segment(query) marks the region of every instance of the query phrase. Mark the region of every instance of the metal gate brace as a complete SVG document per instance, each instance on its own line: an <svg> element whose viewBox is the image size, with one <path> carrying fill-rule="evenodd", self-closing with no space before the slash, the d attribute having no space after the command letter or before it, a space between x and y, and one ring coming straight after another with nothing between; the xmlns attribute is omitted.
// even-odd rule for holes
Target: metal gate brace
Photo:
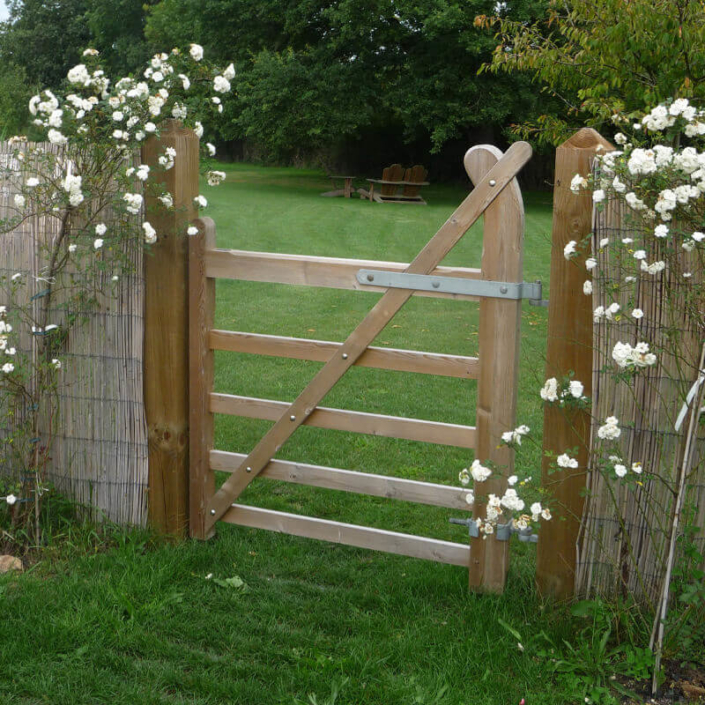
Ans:
<svg viewBox="0 0 705 705"><path fill-rule="evenodd" d="M503 282L455 277L414 274L381 270L360 269L356 275L357 281L362 285L413 290L505 299L509 300L528 299L537 306L542 299L542 283L538 281L532 283L524 282Z"/></svg>

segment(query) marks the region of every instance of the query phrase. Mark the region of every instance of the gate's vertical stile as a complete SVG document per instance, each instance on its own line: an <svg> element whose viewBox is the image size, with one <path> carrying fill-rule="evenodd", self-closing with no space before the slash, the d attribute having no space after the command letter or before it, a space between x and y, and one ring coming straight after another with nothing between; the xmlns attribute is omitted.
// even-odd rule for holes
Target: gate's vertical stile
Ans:
<svg viewBox="0 0 705 705"><path fill-rule="evenodd" d="M189 483L190 533L193 538L206 539L213 532L206 529L205 516L206 507L215 490L214 474L210 468L210 452L213 447L214 421L209 406L209 397L213 387L214 361L209 342L209 335L214 323L215 297L215 280L206 276L205 261L205 251L215 248L215 223L209 217L194 221L199 233L188 237L189 283L189 379L190 479Z"/></svg>
<svg viewBox="0 0 705 705"><path fill-rule="evenodd" d="M489 493L501 496L506 488L506 478L513 469L513 451L501 443L501 433L516 427L516 413L521 310L522 301L485 298L480 301L478 357L480 366L477 396L476 437L476 458L482 461L491 461L505 476L491 479L476 488L475 518L484 518L486 505L484 500ZM484 231L482 265L482 279L506 282L522 282L523 273L524 207L518 182L515 178L484 212ZM503 592L509 561L509 541L498 541L494 535L487 538L471 538L469 584L472 589L490 592ZM465 167L473 183L477 184L502 156L500 149L484 145L471 148L465 156Z"/></svg>

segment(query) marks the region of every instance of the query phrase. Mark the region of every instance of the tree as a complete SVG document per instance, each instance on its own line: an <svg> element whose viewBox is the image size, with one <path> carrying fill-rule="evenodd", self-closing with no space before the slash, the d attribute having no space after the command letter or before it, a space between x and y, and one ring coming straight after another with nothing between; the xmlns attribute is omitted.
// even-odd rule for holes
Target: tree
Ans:
<svg viewBox="0 0 705 705"><path fill-rule="evenodd" d="M19 134L24 131L27 121L27 106L30 98L33 93L32 86L28 83L26 73L22 68L10 62L3 62L0 66L0 140L4 140L11 136Z"/></svg>
<svg viewBox="0 0 705 705"><path fill-rule="evenodd" d="M629 117L655 104L680 96L702 101L705 96L705 55L701 50L705 37L705 14L702 2L695 0L560 0L552 0L547 17L532 23L524 23L512 18L480 18L484 27L496 27L498 42L491 62L483 68L513 76L518 72L528 74L566 107L561 112L545 113L534 120L526 121L517 131L524 136L536 136L545 141L556 143L563 141L576 127L588 124L598 129L619 112Z"/></svg>
<svg viewBox="0 0 705 705"><path fill-rule="evenodd" d="M145 35L154 47L197 40L218 61L224 52L235 57L239 69L236 84L240 100L229 115L224 137L253 139L274 155L329 147L346 135L355 136L383 125L401 139L429 141L436 150L455 137L466 136L471 129L493 125L499 133L508 122L523 118L536 110L536 98L528 77L512 74L499 79L476 75L481 65L490 59L495 43L490 33L475 25L476 15L492 10L494 0L302 0L294 4L282 0L165 0L150 8ZM544 11L545 0L516 0L511 9L517 18L532 19Z"/></svg>
<svg viewBox="0 0 705 705"><path fill-rule="evenodd" d="M150 56L150 49L144 37L147 8L157 0L86 0L86 19L91 37L91 46L100 50L103 64L111 75L125 75L133 73L147 62Z"/></svg>
<svg viewBox="0 0 705 705"><path fill-rule="evenodd" d="M57 91L70 68L82 61L83 51L90 46L101 51L103 64L110 75L127 75L146 62L149 56L149 48L144 38L146 4L154 0L9 0L9 21L0 24L0 132L15 133L28 130L25 106L30 96L39 85Z"/></svg>
<svg viewBox="0 0 705 705"><path fill-rule="evenodd" d="M30 83L53 88L58 87L70 68L79 62L82 50L89 45L90 34L85 22L86 0L11 0L8 4L10 16L8 22L2 24L0 30L0 58L3 62L10 62L23 69Z"/></svg>
<svg viewBox="0 0 705 705"><path fill-rule="evenodd" d="M369 116L360 101L353 73L340 63L324 67L312 53L288 51L279 55L265 50L256 55L250 68L238 83L239 112L237 123L244 136L266 146L271 156L280 160L313 153L323 146L329 145L345 135L353 134L359 125L369 123Z"/></svg>

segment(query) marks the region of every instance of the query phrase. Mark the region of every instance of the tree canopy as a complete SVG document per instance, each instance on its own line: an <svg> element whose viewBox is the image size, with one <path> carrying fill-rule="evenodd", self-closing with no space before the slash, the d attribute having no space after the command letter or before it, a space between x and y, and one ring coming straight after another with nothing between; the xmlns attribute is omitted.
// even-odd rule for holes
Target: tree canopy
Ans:
<svg viewBox="0 0 705 705"><path fill-rule="evenodd" d="M163 0L149 9L146 36L153 46L198 41L218 60L235 59L239 71L236 86L240 100L223 131L226 137L246 137L260 143L278 157L331 144L335 140L383 125L392 127L403 140L428 139L435 149L478 127L495 126L499 133L504 125L534 113L537 99L528 79L521 76L477 76L479 67L491 57L495 44L492 34L476 25L475 16L494 9L492 0L303 0L294 4L281 0ZM543 13L544 0L517 0L511 9L518 20L531 20Z"/></svg>
<svg viewBox="0 0 705 705"><path fill-rule="evenodd" d="M619 112L629 114L639 112L677 96L688 97L698 103L705 98L705 7L700 0L552 0L546 15L533 22L523 22L512 16L480 20L483 26L496 28L498 41L489 69L496 74L515 76L519 72L532 77L564 106L560 111L543 111L517 130L519 134L559 143L578 127L588 124L599 128Z"/></svg>

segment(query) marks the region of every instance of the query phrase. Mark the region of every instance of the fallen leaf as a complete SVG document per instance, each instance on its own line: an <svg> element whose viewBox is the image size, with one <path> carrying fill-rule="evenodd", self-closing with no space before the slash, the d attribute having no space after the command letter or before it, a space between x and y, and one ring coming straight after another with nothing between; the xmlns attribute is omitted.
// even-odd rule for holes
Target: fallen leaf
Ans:
<svg viewBox="0 0 705 705"><path fill-rule="evenodd" d="M705 688L685 682L680 682L680 686L687 698L695 700L705 695Z"/></svg>
<svg viewBox="0 0 705 705"><path fill-rule="evenodd" d="M9 555L2 555L0 558L0 573L6 573L10 571L23 571L23 566L22 562L19 558Z"/></svg>
<svg viewBox="0 0 705 705"><path fill-rule="evenodd" d="M211 580L220 587L232 589L242 592L246 592L248 588L247 584L238 576L233 576L233 577L224 579L214 578Z"/></svg>

